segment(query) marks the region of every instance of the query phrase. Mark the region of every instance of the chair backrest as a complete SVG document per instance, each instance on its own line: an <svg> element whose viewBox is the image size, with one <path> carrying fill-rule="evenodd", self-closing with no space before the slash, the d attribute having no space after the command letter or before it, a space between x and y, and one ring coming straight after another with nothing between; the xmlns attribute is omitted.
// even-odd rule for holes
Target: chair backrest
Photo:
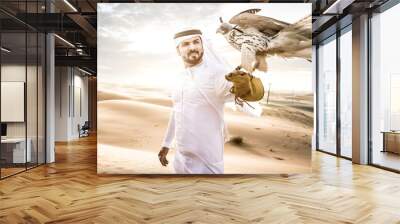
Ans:
<svg viewBox="0 0 400 224"><path fill-rule="evenodd" d="M89 121L85 121L84 126L83 124L82 128L87 128L87 130L90 126L90 125Z"/></svg>

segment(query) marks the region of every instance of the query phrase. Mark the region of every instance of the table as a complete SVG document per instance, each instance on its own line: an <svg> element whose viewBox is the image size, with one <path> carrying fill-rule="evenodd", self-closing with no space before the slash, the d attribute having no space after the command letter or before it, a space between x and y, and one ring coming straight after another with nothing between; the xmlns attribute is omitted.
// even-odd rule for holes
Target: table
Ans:
<svg viewBox="0 0 400 224"><path fill-rule="evenodd" d="M383 133L383 148L382 152L390 152L398 154L400 154L400 131L384 131L380 132Z"/></svg>
<svg viewBox="0 0 400 224"><path fill-rule="evenodd" d="M4 138L6 139L1 139L1 153L2 159L5 158L7 164L8 163L22 163L31 162L31 148L32 142L30 138L27 138L26 141L28 143L26 149L26 153L25 150L25 138Z"/></svg>

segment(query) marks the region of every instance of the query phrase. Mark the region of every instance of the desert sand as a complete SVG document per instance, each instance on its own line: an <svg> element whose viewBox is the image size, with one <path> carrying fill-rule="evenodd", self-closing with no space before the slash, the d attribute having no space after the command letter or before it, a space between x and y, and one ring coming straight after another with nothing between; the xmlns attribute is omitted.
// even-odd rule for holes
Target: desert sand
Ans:
<svg viewBox="0 0 400 224"><path fill-rule="evenodd" d="M148 89L121 87L116 88L110 85L98 89L98 173L103 174L168 174L173 173L174 148L168 154L169 165L165 167L161 166L157 156L166 128L171 110L171 103L166 94L161 93L157 94L154 90ZM262 117L254 117L226 108L225 116L231 138L239 136L243 139L243 144L235 144L229 141L225 145L224 158L226 174L264 174L303 173L311 171L311 149L312 121L312 110L302 108L302 103L312 103L312 96L299 96L287 100L283 94L273 98L271 96L268 106L263 102L264 111ZM118 88L118 93L114 92Z"/></svg>

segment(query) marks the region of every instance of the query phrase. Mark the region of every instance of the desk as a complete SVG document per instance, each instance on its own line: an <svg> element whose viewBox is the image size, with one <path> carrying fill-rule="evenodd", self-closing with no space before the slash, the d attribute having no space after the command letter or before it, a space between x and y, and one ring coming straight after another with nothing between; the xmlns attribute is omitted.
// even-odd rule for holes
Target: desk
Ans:
<svg viewBox="0 0 400 224"><path fill-rule="evenodd" d="M400 131L383 131L380 133L383 133L383 148L382 152L390 152L400 154Z"/></svg>
<svg viewBox="0 0 400 224"><path fill-rule="evenodd" d="M1 154L4 159L9 163L20 163L31 162L31 146L32 142L30 138L27 138L27 143L28 141L26 153L25 150L25 138L4 138L6 139L1 139L1 150L2 150Z"/></svg>

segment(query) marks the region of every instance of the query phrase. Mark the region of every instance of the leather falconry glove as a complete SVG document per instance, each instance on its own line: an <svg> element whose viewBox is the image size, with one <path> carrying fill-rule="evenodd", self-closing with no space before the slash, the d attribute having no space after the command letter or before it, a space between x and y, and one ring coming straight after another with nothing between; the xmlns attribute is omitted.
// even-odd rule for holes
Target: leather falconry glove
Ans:
<svg viewBox="0 0 400 224"><path fill-rule="evenodd" d="M262 99L264 95L264 88L261 79L239 69L235 69L235 70L231 72L225 76L226 80L227 80L233 83L233 85L229 92L235 95L235 102L240 105L243 105L243 102L250 101L250 102L257 101Z"/></svg>

